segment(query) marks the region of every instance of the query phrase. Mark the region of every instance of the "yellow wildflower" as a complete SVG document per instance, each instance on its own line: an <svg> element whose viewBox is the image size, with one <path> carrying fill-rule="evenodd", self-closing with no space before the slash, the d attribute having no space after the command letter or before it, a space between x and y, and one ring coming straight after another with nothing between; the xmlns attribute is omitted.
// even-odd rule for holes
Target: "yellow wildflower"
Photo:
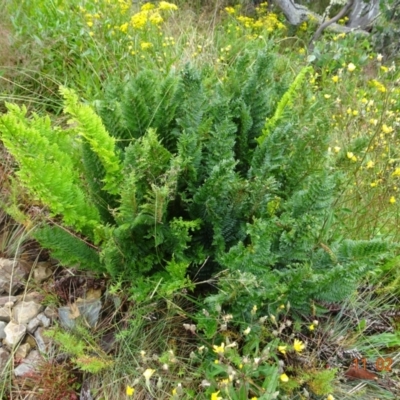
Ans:
<svg viewBox="0 0 400 400"><path fill-rule="evenodd" d="M340 147L336 146L335 145L334 150L335 153L339 153L341 149Z"/></svg>
<svg viewBox="0 0 400 400"><path fill-rule="evenodd" d="M302 343L303 342L297 339L295 339L294 342L293 347L296 352L300 353L305 347L306 346Z"/></svg>
<svg viewBox="0 0 400 400"><path fill-rule="evenodd" d="M159 13L154 13L149 17L149 21L154 25L160 25L163 21L163 19Z"/></svg>
<svg viewBox="0 0 400 400"><path fill-rule="evenodd" d="M212 393L211 396L211 400L222 400L222 397L220 397L217 395L221 392L219 391Z"/></svg>
<svg viewBox="0 0 400 400"><path fill-rule="evenodd" d="M213 351L218 354L223 354L225 350L225 343L222 342L220 346L214 345L213 346Z"/></svg>
<svg viewBox="0 0 400 400"><path fill-rule="evenodd" d="M384 125L383 123L382 128L383 133L388 134L393 132L393 128L392 127L388 127L385 123Z"/></svg>
<svg viewBox="0 0 400 400"><path fill-rule="evenodd" d="M161 10L170 11L174 11L178 10L178 7L174 4L164 1L160 1L158 7Z"/></svg>
<svg viewBox="0 0 400 400"><path fill-rule="evenodd" d="M389 68L385 66L381 66L380 69L384 72L386 72L384 73L388 72Z"/></svg>
<svg viewBox="0 0 400 400"><path fill-rule="evenodd" d="M87 21L87 25L90 27L94 26L93 25L93 22L91 21Z"/></svg>
<svg viewBox="0 0 400 400"><path fill-rule="evenodd" d="M247 328L243 331L244 336L245 335L247 335L251 332L251 328L249 327Z"/></svg>
<svg viewBox="0 0 400 400"><path fill-rule="evenodd" d="M128 396L132 396L134 393L135 389L132 387L131 387L128 385L126 389L126 395Z"/></svg>
<svg viewBox="0 0 400 400"><path fill-rule="evenodd" d="M396 202L396 200L394 196L391 196L389 200L390 205L391 204L395 204Z"/></svg>
<svg viewBox="0 0 400 400"><path fill-rule="evenodd" d="M347 68L349 72L353 72L356 68L356 67L353 63L349 63L347 66Z"/></svg>
<svg viewBox="0 0 400 400"><path fill-rule="evenodd" d="M354 153L350 152L347 152L347 157L348 159L352 159L354 157Z"/></svg>
<svg viewBox="0 0 400 400"><path fill-rule="evenodd" d="M257 311L257 305L254 305L251 311L251 315L255 315Z"/></svg>
<svg viewBox="0 0 400 400"><path fill-rule="evenodd" d="M236 11L235 10L233 7L226 7L225 10L228 14L232 15L235 14Z"/></svg>
<svg viewBox="0 0 400 400"><path fill-rule="evenodd" d="M334 83L337 83L339 80L339 76L336 75L331 78Z"/></svg>
<svg viewBox="0 0 400 400"><path fill-rule="evenodd" d="M287 346L278 346L278 351L283 354L286 354L286 350Z"/></svg>
<svg viewBox="0 0 400 400"><path fill-rule="evenodd" d="M400 169L398 166L392 174L393 177L399 177L400 175Z"/></svg>
<svg viewBox="0 0 400 400"><path fill-rule="evenodd" d="M315 327L312 323L309 327L309 330L312 331L316 328Z"/></svg>
<svg viewBox="0 0 400 400"><path fill-rule="evenodd" d="M367 162L366 167L368 169L370 169L374 167L375 163L371 160Z"/></svg>
<svg viewBox="0 0 400 400"><path fill-rule="evenodd" d="M155 8L155 5L151 3L146 3L142 5L141 8L142 11L147 11L151 10Z"/></svg>
<svg viewBox="0 0 400 400"><path fill-rule="evenodd" d="M280 380L283 382L287 382L289 381L289 377L284 373L280 375Z"/></svg>
<svg viewBox="0 0 400 400"><path fill-rule="evenodd" d="M329 394L326 399L327 400L335 400L334 396L330 394Z"/></svg>
<svg viewBox="0 0 400 400"><path fill-rule="evenodd" d="M140 46L142 50L146 50L149 49L153 47L153 44L149 42L142 42L141 41Z"/></svg>
<svg viewBox="0 0 400 400"><path fill-rule="evenodd" d="M128 23L124 23L126 24L121 25L119 28L120 31L124 33L126 33L128 29Z"/></svg>
<svg viewBox="0 0 400 400"><path fill-rule="evenodd" d="M329 94L324 94L324 98L327 99L328 99L332 96Z"/></svg>

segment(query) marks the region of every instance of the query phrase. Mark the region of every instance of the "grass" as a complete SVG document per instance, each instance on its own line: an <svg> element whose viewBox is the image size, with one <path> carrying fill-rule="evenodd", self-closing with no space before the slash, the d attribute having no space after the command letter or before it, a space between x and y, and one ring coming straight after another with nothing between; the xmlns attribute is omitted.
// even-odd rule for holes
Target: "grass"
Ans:
<svg viewBox="0 0 400 400"><path fill-rule="evenodd" d="M125 82L144 69L156 69L163 74L181 70L188 63L201 67L209 87L230 79L231 65L246 51L256 52L268 46L279 58L273 78L281 84L282 93L301 67L311 61L314 71L307 81L313 95L307 100L317 115L330 114L329 151L333 171L341 176L342 189L334 204L336 219L330 230L353 239L383 238L395 243L399 241L400 168L399 163L400 95L398 69L375 51L370 41L364 38L326 33L309 55L305 46L315 29L312 23L301 25L295 32L284 26L282 15L273 14L264 6L246 18L240 10L222 1L207 4L179 2L179 9L157 3L143 15L137 5L123 0L117 2L73 0L66 5L60 1L2 1L0 15L0 110L5 112L4 101L26 104L30 111L50 115L53 120L63 123L60 84L74 89L89 104L103 96L104 90L111 82ZM107 326L99 325L94 332L73 332L60 337L58 352L63 353L77 338L86 344L78 355L69 350L71 361L59 364L46 359L46 383L31 376L36 383L27 389L35 392L38 399L48 399L57 375L62 378L61 396L79 388L75 385L85 382L99 398L110 400L128 397L126 387L134 388L134 398L195 399L302 398L305 387L317 399L328 399L331 394L338 399L363 398L395 398L393 385L384 385L380 382L346 382L339 380L353 360L339 357L339 351L355 349L368 360L387 357L397 364L400 345L398 321L384 316L390 311L398 311L398 257L379 264L368 277L367 283L360 281L360 290L332 311L311 315L292 314L289 304L274 304L270 315L262 315L249 303L245 312L253 316L250 325L244 326L245 319L233 321L220 309L202 329L193 330L205 305L202 296L190 298L183 291L166 298L148 296L143 302L136 301L132 288L120 282L109 282L108 292L120 304L107 314ZM3 211L0 217L0 252L3 257L18 257L24 254L27 227L10 221ZM1 208L13 207L14 211L35 206L12 194L9 183L15 172L15 165L3 147L0 154ZM23 398L27 390L8 373L1 377L0 397ZM111 354L103 354L99 343L108 331L117 339ZM84 373L102 357L113 365L94 374ZM292 119L302 121L302 104L293 104ZM293 346L295 337L307 344L305 350L297 351ZM146 17L148 22L136 30L129 24L133 15L137 25ZM284 383L283 374L289 374L289 381ZM386 374L394 381L396 372ZM374 285L372 289L362 289L367 284Z"/></svg>

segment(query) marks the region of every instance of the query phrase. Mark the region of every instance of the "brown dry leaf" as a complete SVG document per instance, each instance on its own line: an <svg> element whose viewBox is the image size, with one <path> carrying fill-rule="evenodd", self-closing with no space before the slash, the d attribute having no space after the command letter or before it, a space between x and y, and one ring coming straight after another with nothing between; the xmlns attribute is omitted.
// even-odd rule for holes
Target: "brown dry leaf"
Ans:
<svg viewBox="0 0 400 400"><path fill-rule="evenodd" d="M74 319L78 318L80 316L80 312L78 306L77 307L76 303L73 303L69 305L70 310L69 317L69 318L73 320Z"/></svg>
<svg viewBox="0 0 400 400"><path fill-rule="evenodd" d="M357 368L351 367L344 373L346 377L353 380L356 379L373 380L377 380L378 376L374 373L370 372L367 370L361 368Z"/></svg>

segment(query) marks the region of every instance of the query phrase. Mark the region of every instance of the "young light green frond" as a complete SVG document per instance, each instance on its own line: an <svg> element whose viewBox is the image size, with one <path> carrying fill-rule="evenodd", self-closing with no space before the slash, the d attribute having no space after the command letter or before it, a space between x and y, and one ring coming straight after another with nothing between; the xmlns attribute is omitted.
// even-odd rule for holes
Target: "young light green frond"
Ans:
<svg viewBox="0 0 400 400"><path fill-rule="evenodd" d="M78 97L74 91L61 86L60 90L65 100L64 111L73 117L72 122L78 123L78 131L88 142L93 150L98 156L105 170L104 184L104 189L111 194L117 194L119 190L119 186L121 179L121 168L120 160L116 152L115 139L109 135L100 118L89 105L85 105L79 102Z"/></svg>
<svg viewBox="0 0 400 400"><path fill-rule="evenodd" d="M312 71L313 69L310 65L302 69L296 77L293 82L288 89L279 102L275 112L272 118L268 119L265 124L262 135L257 138L258 144L262 144L267 136L268 136L279 120L281 119L286 108L288 106L292 103L297 92L303 82L305 78L307 73Z"/></svg>

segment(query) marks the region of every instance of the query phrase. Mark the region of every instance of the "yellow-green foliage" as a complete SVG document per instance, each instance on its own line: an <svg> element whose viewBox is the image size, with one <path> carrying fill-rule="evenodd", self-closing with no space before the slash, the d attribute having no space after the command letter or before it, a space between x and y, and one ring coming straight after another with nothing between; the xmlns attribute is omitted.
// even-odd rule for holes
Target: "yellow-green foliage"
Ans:
<svg viewBox="0 0 400 400"><path fill-rule="evenodd" d="M9 112L0 117L0 138L19 165L16 173L21 183L28 191L35 201L39 201L48 206L52 215L62 215L65 225L74 226L78 231L86 227L97 225L99 218L98 211L89 200L80 184L79 170L77 166L72 141L61 129L52 128L49 117L40 117L34 113L30 119L27 118L27 110L25 106L21 107L11 104L6 104Z"/></svg>
<svg viewBox="0 0 400 400"><path fill-rule="evenodd" d="M63 95L65 100L65 104L64 108L65 112L73 117L71 123L77 123L76 132L86 140L88 141L92 149L98 156L105 170L104 189L113 195L119 192L119 185L121 178L121 170L120 161L116 153L115 144L115 139L110 136L106 130L99 116L94 112L90 106L80 103L78 97L74 91L62 86L60 90Z"/></svg>
<svg viewBox="0 0 400 400"><path fill-rule="evenodd" d="M260 145L263 143L265 139L283 116L285 109L292 104L299 89L305 79L307 73L313 71L313 69L310 65L302 69L296 77L293 82L288 89L279 102L275 112L273 116L267 120L265 126L263 130L263 134L257 139Z"/></svg>

